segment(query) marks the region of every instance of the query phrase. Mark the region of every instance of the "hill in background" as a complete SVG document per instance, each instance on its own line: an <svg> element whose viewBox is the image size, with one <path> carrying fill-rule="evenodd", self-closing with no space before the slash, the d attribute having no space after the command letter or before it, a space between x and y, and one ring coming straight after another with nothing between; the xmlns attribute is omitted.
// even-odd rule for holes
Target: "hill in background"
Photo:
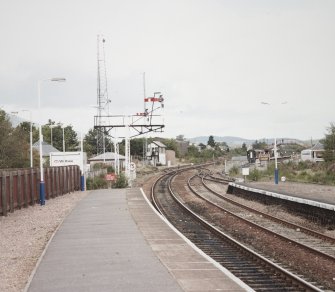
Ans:
<svg viewBox="0 0 335 292"><path fill-rule="evenodd" d="M217 142L225 142L230 147L240 147L244 142L246 145L250 145L254 143L256 141L254 140L246 139L238 137L230 136L222 136L224 137L218 136L214 136L214 141ZM202 143L206 145L208 145L207 144L209 137L210 136L200 136L196 137L188 139L191 143L195 143L197 144Z"/></svg>
<svg viewBox="0 0 335 292"><path fill-rule="evenodd" d="M233 148L236 147L241 147L244 142L248 147L248 145L252 145L256 140L259 142L264 142L268 144L273 144L274 142L274 138L264 138L252 140L253 139L247 139L239 137L229 136L214 136L214 141L217 142L223 142L227 143L228 146ZM311 141L302 141L297 139L289 138L277 138L277 143L281 143L283 139L285 144L286 143L294 143L302 145L306 145L307 143L311 144ZM192 143L196 143L197 144L202 143L206 145L208 141L209 137L210 136L200 136L196 137L187 139L188 140Z"/></svg>

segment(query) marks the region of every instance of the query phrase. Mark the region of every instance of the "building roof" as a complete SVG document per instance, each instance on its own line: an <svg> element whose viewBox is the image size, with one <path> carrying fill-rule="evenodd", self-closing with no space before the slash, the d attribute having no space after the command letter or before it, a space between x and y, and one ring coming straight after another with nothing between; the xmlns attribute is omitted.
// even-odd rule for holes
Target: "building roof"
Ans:
<svg viewBox="0 0 335 292"><path fill-rule="evenodd" d="M321 142L317 142L311 149L312 150L317 151L320 150L318 151L323 151L324 150L324 146Z"/></svg>
<svg viewBox="0 0 335 292"><path fill-rule="evenodd" d="M156 144L157 146L162 148L166 148L166 146L162 143L159 141L153 141L152 143Z"/></svg>
<svg viewBox="0 0 335 292"><path fill-rule="evenodd" d="M46 142L44 141L42 141L42 156L49 156L51 152L60 152L60 151ZM33 149L37 149L35 150L39 151L39 141L38 141L33 144Z"/></svg>
<svg viewBox="0 0 335 292"><path fill-rule="evenodd" d="M113 152L105 152L105 153L98 155L87 160L90 161L101 161L106 160L108 161L115 160L116 154ZM119 155L119 160L125 160L125 156L121 155Z"/></svg>

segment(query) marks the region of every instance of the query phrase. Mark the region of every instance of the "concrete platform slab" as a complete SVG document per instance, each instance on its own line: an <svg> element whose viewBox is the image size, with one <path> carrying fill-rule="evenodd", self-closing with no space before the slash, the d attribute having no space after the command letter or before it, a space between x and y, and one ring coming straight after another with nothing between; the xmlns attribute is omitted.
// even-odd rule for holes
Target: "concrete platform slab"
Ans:
<svg viewBox="0 0 335 292"><path fill-rule="evenodd" d="M250 289L223 269L219 267L208 258L194 249L191 244L184 239L160 216L152 209L138 188L124 190L101 190L95 191L81 201L63 223L52 239L30 283L26 288L27 292L56 291L174 291L243 291Z"/></svg>
<svg viewBox="0 0 335 292"><path fill-rule="evenodd" d="M126 199L126 190L101 190L93 192L77 206L64 222L50 243L44 256L28 289L29 292L42 291L183 291L173 277L155 256L138 229L129 212Z"/></svg>

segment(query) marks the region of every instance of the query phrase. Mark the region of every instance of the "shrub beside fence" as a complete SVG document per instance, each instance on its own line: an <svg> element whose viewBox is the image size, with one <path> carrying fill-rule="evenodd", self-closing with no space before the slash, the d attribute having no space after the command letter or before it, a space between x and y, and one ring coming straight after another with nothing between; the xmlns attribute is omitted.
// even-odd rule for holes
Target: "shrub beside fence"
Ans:
<svg viewBox="0 0 335 292"><path fill-rule="evenodd" d="M18 209L39 203L39 192L40 170L36 168L28 168L30 169L0 170L0 216L6 216L8 212L14 212L14 210ZM79 166L64 166L60 167L48 167L44 169L45 193L45 198L48 199L53 198L68 193L80 190L80 179L81 175Z"/></svg>

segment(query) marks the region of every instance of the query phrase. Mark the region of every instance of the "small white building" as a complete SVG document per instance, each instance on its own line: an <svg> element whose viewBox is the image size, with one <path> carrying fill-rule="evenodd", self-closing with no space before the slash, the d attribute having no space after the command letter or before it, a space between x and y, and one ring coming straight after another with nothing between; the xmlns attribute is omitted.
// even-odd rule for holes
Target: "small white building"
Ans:
<svg viewBox="0 0 335 292"><path fill-rule="evenodd" d="M166 165L166 146L162 143L158 141L154 141L148 145L147 150L147 158L150 162L151 164L155 166L159 164L160 165Z"/></svg>
<svg viewBox="0 0 335 292"><path fill-rule="evenodd" d="M324 161L323 156L324 151L324 147L322 143L318 142L312 148L301 151L301 160L304 161L308 160L316 162Z"/></svg>

